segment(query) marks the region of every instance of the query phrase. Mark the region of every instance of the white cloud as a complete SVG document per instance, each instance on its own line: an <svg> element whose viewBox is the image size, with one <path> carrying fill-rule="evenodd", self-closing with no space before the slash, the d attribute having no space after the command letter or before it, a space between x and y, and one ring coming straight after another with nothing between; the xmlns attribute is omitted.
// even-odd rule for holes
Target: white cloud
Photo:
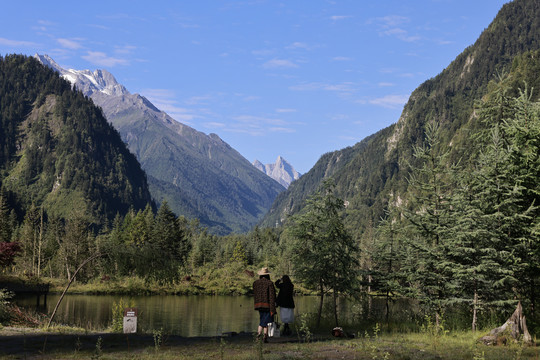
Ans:
<svg viewBox="0 0 540 360"><path fill-rule="evenodd" d="M269 49L261 49L259 50L253 50L251 53L256 56L260 57L269 56L275 53L275 50Z"/></svg>
<svg viewBox="0 0 540 360"><path fill-rule="evenodd" d="M56 24L56 23L46 20L39 20L37 21L38 25L36 26L32 26L31 28L36 31L45 33L48 31L48 27L57 25Z"/></svg>
<svg viewBox="0 0 540 360"><path fill-rule="evenodd" d="M263 68L296 68L299 66L293 62L289 60L283 59L273 59L268 61L263 64Z"/></svg>
<svg viewBox="0 0 540 360"><path fill-rule="evenodd" d="M81 57L94 65L109 67L113 67L117 65L128 65L129 61L125 59L112 57L108 56L103 52L93 51L87 51L87 55Z"/></svg>
<svg viewBox="0 0 540 360"><path fill-rule="evenodd" d="M59 38L58 37L57 41L61 46L68 49L75 50L82 48L82 46L78 41L69 39Z"/></svg>
<svg viewBox="0 0 540 360"><path fill-rule="evenodd" d="M250 102L258 100L262 99L260 98L262 97L254 95L250 95L248 96L244 96L243 95L242 100L246 102Z"/></svg>
<svg viewBox="0 0 540 360"><path fill-rule="evenodd" d="M282 125L286 122L280 119L266 117L250 115L238 115L240 116L233 117L233 119L244 124L257 125L269 124L274 125Z"/></svg>
<svg viewBox="0 0 540 360"><path fill-rule="evenodd" d="M389 16L380 17L375 20L379 21L382 25L382 26L388 28L395 27L404 23L408 23L411 20L407 17L396 15L387 15Z"/></svg>
<svg viewBox="0 0 540 360"><path fill-rule="evenodd" d="M110 27L104 25L98 24L89 24L88 26L90 27L97 28L97 29L109 31L110 29Z"/></svg>
<svg viewBox="0 0 540 360"><path fill-rule="evenodd" d="M221 129L226 127L226 124L218 122L207 122L203 124L206 128L216 129L217 128Z"/></svg>
<svg viewBox="0 0 540 360"><path fill-rule="evenodd" d="M295 42L285 48L288 49L301 49L310 50L311 48L308 44L301 42Z"/></svg>
<svg viewBox="0 0 540 360"><path fill-rule="evenodd" d="M206 104L208 100L212 100L212 96L208 95L204 96L193 96L183 101L186 104L191 105L195 105Z"/></svg>
<svg viewBox="0 0 540 360"><path fill-rule="evenodd" d="M335 21L342 20L353 17L349 15L350 16L344 15L335 15L330 17L331 19L331 20Z"/></svg>
<svg viewBox="0 0 540 360"><path fill-rule="evenodd" d="M370 21L370 23L374 21L378 24L379 30L379 35L384 36L392 36L406 42L413 42L417 41L421 39L421 37L416 35L409 35L408 31L404 29L402 25L404 25L410 22L410 18L402 16L396 15L388 15L390 16L380 17Z"/></svg>
<svg viewBox="0 0 540 360"><path fill-rule="evenodd" d="M296 131L294 128L288 126L286 122L281 119L260 116L248 115L240 115L232 118L235 122L230 124L226 131L247 134L253 136L263 136L269 132L292 133Z"/></svg>
<svg viewBox="0 0 540 360"><path fill-rule="evenodd" d="M327 91L348 92L354 92L355 90L353 87L354 84L350 82L347 82L335 84L315 82L310 82L312 83L307 83L296 85L289 87L290 90L299 91L309 91L322 90Z"/></svg>
<svg viewBox="0 0 540 360"><path fill-rule="evenodd" d="M132 45L126 45L122 46L115 46L115 50L114 50L116 54L120 54L124 55L131 54L135 49L136 51L137 47Z"/></svg>
<svg viewBox="0 0 540 360"><path fill-rule="evenodd" d="M369 100L369 103L373 105L380 106L388 108L398 108L403 106L407 101L409 97L408 95L386 95L386 96Z"/></svg>
<svg viewBox="0 0 540 360"><path fill-rule="evenodd" d="M296 109L284 108L279 108L275 109L275 112L280 113L292 113L297 111Z"/></svg>
<svg viewBox="0 0 540 360"><path fill-rule="evenodd" d="M17 40L8 39L4 38L0 38L0 45L15 47L36 47L39 45L35 43L27 41Z"/></svg>
<svg viewBox="0 0 540 360"><path fill-rule="evenodd" d="M38 20L38 23L41 25L50 26L55 25L57 24L53 22L48 20Z"/></svg>
<svg viewBox="0 0 540 360"><path fill-rule="evenodd" d="M279 127L273 127L269 128L269 131L273 132L288 133L292 133L296 132L295 130L291 128Z"/></svg>
<svg viewBox="0 0 540 360"><path fill-rule="evenodd" d="M340 56L338 56L331 59L334 61L349 61L353 60L352 58L348 57Z"/></svg>
<svg viewBox="0 0 540 360"><path fill-rule="evenodd" d="M349 115L345 114L333 114L335 115L331 115L330 118L333 121L344 121L349 119L350 118Z"/></svg>
<svg viewBox="0 0 540 360"><path fill-rule="evenodd" d="M446 40L440 39L442 40L437 40L437 43L440 45L448 45L453 44L456 42L451 40Z"/></svg>
<svg viewBox="0 0 540 360"><path fill-rule="evenodd" d="M189 123L196 118L202 117L196 114L192 110L179 106L174 91L167 89L145 89L141 91L141 94L147 98L160 110L165 112L169 115L174 119L180 122Z"/></svg>

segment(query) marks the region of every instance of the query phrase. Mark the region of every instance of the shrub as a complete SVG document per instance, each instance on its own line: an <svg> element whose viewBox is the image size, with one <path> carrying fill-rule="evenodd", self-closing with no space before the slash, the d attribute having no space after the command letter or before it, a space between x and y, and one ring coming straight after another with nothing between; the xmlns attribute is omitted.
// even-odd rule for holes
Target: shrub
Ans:
<svg viewBox="0 0 540 360"><path fill-rule="evenodd" d="M4 289L0 289L0 324L4 324L10 320L10 304L9 299L13 298L13 294Z"/></svg>

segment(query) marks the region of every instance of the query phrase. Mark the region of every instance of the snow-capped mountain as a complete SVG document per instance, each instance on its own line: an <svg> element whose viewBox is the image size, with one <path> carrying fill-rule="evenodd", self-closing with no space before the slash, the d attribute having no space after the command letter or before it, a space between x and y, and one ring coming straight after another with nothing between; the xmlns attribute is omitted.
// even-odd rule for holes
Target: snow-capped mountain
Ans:
<svg viewBox="0 0 540 360"><path fill-rule="evenodd" d="M107 95L113 95L117 96L130 94L128 90L122 85L118 83L112 74L105 70L97 70L93 71L87 70L83 70L65 69L59 66L52 58L47 55L43 55L35 54L34 56L43 64L59 72L61 76L73 84L76 84L77 88L82 91L85 95L90 96L97 92L103 93Z"/></svg>
<svg viewBox="0 0 540 360"><path fill-rule="evenodd" d="M175 120L171 116L155 107L148 99L138 94L131 94L125 87L118 83L112 74L104 70L65 70L46 55L34 55L37 59L45 65L53 68L102 108L105 116L120 133L132 153L136 155L147 175L151 194L158 204L166 200L171 209L178 215L183 215L188 218L196 218L213 233L222 234L247 231L258 222L270 207L278 194L284 190L283 186L254 168L249 161L215 134L205 134Z"/></svg>
<svg viewBox="0 0 540 360"><path fill-rule="evenodd" d="M254 166L272 178L277 181L286 188L295 180L297 180L302 175L296 171L293 166L280 156L279 156L274 164L269 164L263 165L260 161L256 160L253 163Z"/></svg>

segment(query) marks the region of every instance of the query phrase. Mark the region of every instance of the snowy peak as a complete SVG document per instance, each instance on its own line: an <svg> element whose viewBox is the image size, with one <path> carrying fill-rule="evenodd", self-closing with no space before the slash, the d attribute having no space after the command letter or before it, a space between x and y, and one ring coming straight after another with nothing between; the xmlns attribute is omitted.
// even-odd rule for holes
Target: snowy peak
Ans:
<svg viewBox="0 0 540 360"><path fill-rule="evenodd" d="M260 162L261 161L255 160L252 165L272 178L277 181L286 188L295 180L297 180L302 175L296 171L283 157L279 156L274 164L268 164L265 165Z"/></svg>
<svg viewBox="0 0 540 360"><path fill-rule="evenodd" d="M128 95L129 93L125 87L118 83L112 74L105 70L97 70L93 71L87 70L83 70L65 69L60 66L51 58L47 54L43 55L35 54L34 57L44 65L49 67L59 72L62 77L67 80L73 85L77 84L77 88L83 92L87 97L97 92L101 92L108 95Z"/></svg>

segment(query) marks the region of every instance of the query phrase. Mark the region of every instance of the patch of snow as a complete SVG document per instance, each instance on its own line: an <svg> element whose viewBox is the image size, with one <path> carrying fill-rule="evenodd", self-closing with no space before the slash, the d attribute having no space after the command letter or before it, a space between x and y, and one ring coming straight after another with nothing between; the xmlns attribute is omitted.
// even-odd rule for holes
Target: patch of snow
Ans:
<svg viewBox="0 0 540 360"><path fill-rule="evenodd" d="M67 80L72 84L75 84L76 81L76 77L71 74L63 74L62 77Z"/></svg>

